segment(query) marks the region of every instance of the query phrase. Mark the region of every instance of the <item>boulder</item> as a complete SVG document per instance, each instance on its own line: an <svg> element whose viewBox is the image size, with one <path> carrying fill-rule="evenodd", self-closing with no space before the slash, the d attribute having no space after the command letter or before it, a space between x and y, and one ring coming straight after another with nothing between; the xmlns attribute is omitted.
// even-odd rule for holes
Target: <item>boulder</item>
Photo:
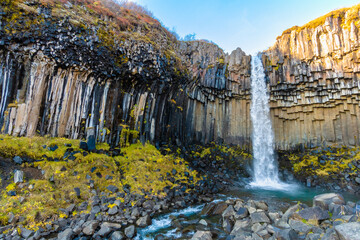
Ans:
<svg viewBox="0 0 360 240"><path fill-rule="evenodd" d="M227 209L228 205L224 202L221 202L217 203L214 207L213 212L212 210L212 215L219 215L221 214Z"/></svg>
<svg viewBox="0 0 360 240"><path fill-rule="evenodd" d="M116 230L120 230L122 226L121 225L121 224L105 222L101 224L101 228L100 229L94 236L106 237L111 231Z"/></svg>
<svg viewBox="0 0 360 240"><path fill-rule="evenodd" d="M26 239L27 239L32 235L34 234L34 231L26 229L27 228L20 227L21 232L21 236Z"/></svg>
<svg viewBox="0 0 360 240"><path fill-rule="evenodd" d="M222 214L223 219L224 218L228 218L234 215L235 213L235 211L232 205L229 205Z"/></svg>
<svg viewBox="0 0 360 240"><path fill-rule="evenodd" d="M247 219L245 220L237 220L234 225L233 229L230 234L231 235L235 236L244 233L242 232L247 232L251 231L251 220Z"/></svg>
<svg viewBox="0 0 360 240"><path fill-rule="evenodd" d="M296 212L308 207L307 205L303 204L298 204L294 205L288 208L286 212L283 214L282 219L283 222L288 223L289 217L295 213Z"/></svg>
<svg viewBox="0 0 360 240"><path fill-rule="evenodd" d="M328 213L328 211L321 209L323 208L317 207L313 207L309 208L306 208L296 213L293 214L299 216L303 219L308 220L306 221L313 220L320 220L318 221L329 219L330 217Z"/></svg>
<svg viewBox="0 0 360 240"><path fill-rule="evenodd" d="M71 240L74 234L73 230L70 228L68 228L62 232L59 233L57 237L57 240Z"/></svg>
<svg viewBox="0 0 360 240"><path fill-rule="evenodd" d="M115 207L109 208L108 213L110 216L117 214L119 212L119 208L117 206L113 206Z"/></svg>
<svg viewBox="0 0 360 240"><path fill-rule="evenodd" d="M123 233L119 231L116 231L112 233L110 239L111 240L120 240L124 239L124 237Z"/></svg>
<svg viewBox="0 0 360 240"><path fill-rule="evenodd" d="M215 207L215 203L208 203L208 205L207 203L203 209L202 208L201 215L211 215L211 213Z"/></svg>
<svg viewBox="0 0 360 240"><path fill-rule="evenodd" d="M266 202L264 201L254 201L255 205L257 209L261 209L265 211L268 211L268 206Z"/></svg>
<svg viewBox="0 0 360 240"><path fill-rule="evenodd" d="M292 229L280 229L280 230L275 232L274 235L275 239L280 240L298 240L298 234Z"/></svg>
<svg viewBox="0 0 360 240"><path fill-rule="evenodd" d="M248 216L249 214L248 210L246 209L248 208L240 207L236 213L235 212L234 216L236 220L242 219Z"/></svg>
<svg viewBox="0 0 360 240"><path fill-rule="evenodd" d="M311 226L308 225L301 221L297 221L297 220L290 219L289 222L290 227L294 230L299 233L303 233L306 234L311 231Z"/></svg>
<svg viewBox="0 0 360 240"><path fill-rule="evenodd" d="M133 225L128 226L127 228L125 228L124 232L126 236L126 237L130 238L134 237L134 236L136 232L135 226Z"/></svg>
<svg viewBox="0 0 360 240"><path fill-rule="evenodd" d="M350 223L346 223L339 225L335 226L335 230L337 233L340 239L341 240L359 240L360 238L360 223L358 222L354 222Z"/></svg>
<svg viewBox="0 0 360 240"><path fill-rule="evenodd" d="M212 240L212 235L210 231L197 231L193 236L191 239L192 240Z"/></svg>
<svg viewBox="0 0 360 240"><path fill-rule="evenodd" d="M250 217L252 221L252 223L269 223L271 222L269 218L266 214L265 212L255 212L250 214Z"/></svg>
<svg viewBox="0 0 360 240"><path fill-rule="evenodd" d="M151 224L151 219L149 215L145 215L147 216L140 217L136 222L136 225L140 227L145 227Z"/></svg>
<svg viewBox="0 0 360 240"><path fill-rule="evenodd" d="M93 235L96 229L99 225L99 221L95 220L93 220L91 221L86 222L83 224L83 228L82 232L86 235L91 236L89 235Z"/></svg>
<svg viewBox="0 0 360 240"><path fill-rule="evenodd" d="M329 205L332 203L342 205L346 204L345 203L344 199L340 194L332 193L326 193L328 194L323 194L315 196L313 199L313 206L318 206L326 210L329 210Z"/></svg>

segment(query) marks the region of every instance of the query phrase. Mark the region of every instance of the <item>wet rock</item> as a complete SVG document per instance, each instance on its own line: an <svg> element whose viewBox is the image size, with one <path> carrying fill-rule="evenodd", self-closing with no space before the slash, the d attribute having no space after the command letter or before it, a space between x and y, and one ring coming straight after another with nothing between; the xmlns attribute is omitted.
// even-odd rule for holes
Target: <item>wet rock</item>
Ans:
<svg viewBox="0 0 360 240"><path fill-rule="evenodd" d="M215 207L215 203L208 203L208 205L207 203L203 209L202 208L201 215L211 215L211 213Z"/></svg>
<svg viewBox="0 0 360 240"><path fill-rule="evenodd" d="M91 236L89 235L93 235L96 229L99 225L99 221L95 220L91 220L93 221L89 221L84 223L82 232L86 235Z"/></svg>
<svg viewBox="0 0 360 240"><path fill-rule="evenodd" d="M48 150L51 151L55 151L59 148L58 147L57 145L55 145L48 147Z"/></svg>
<svg viewBox="0 0 360 240"><path fill-rule="evenodd" d="M80 141L80 147L79 145L80 149L82 149L86 151L88 150L88 147L86 142L82 141Z"/></svg>
<svg viewBox="0 0 360 240"><path fill-rule="evenodd" d="M58 234L57 239L60 240L71 240L74 234L73 230L70 228L68 228L62 232Z"/></svg>
<svg viewBox="0 0 360 240"><path fill-rule="evenodd" d="M21 157L17 156L16 155L13 159L13 160L16 164L20 164L20 166L23 162L23 159Z"/></svg>
<svg viewBox="0 0 360 240"><path fill-rule="evenodd" d="M335 230L337 233L340 239L341 240L351 240L360 239L360 223L358 222L355 222L351 223L346 223L336 226L335 225Z"/></svg>
<svg viewBox="0 0 360 240"><path fill-rule="evenodd" d="M265 212L255 212L250 214L250 217L253 223L269 223L271 222L269 218L268 217Z"/></svg>
<svg viewBox="0 0 360 240"><path fill-rule="evenodd" d="M23 171L19 170L15 170L14 177L14 183L22 183L23 181L24 174Z"/></svg>
<svg viewBox="0 0 360 240"><path fill-rule="evenodd" d="M131 238L135 235L136 232L134 231L136 230L134 225L132 225L130 226L126 228L125 228L124 232L126 237Z"/></svg>
<svg viewBox="0 0 360 240"><path fill-rule="evenodd" d="M199 224L204 226L208 226L208 222L204 219L201 219L199 222Z"/></svg>
<svg viewBox="0 0 360 240"><path fill-rule="evenodd" d="M318 206L326 210L329 210L329 205L332 203L342 205L346 204L345 203L344 199L340 194L332 193L328 193L324 194L318 195L313 198L313 206Z"/></svg>
<svg viewBox="0 0 360 240"><path fill-rule="evenodd" d="M191 239L192 240L212 240L212 235L210 231L197 231L193 236Z"/></svg>
<svg viewBox="0 0 360 240"><path fill-rule="evenodd" d="M219 215L221 214L227 209L228 205L224 202L219 202L221 203L217 203L214 208L212 212L212 215Z"/></svg>
<svg viewBox="0 0 360 240"><path fill-rule="evenodd" d="M136 225L140 227L145 227L151 224L151 219L149 215L145 215L147 216L140 217L136 222Z"/></svg>

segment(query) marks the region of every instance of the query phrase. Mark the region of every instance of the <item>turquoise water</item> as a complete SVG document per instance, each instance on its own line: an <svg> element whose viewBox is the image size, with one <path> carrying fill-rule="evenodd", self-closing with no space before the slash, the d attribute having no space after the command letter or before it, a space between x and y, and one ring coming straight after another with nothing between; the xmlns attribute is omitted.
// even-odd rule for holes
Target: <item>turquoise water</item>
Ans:
<svg viewBox="0 0 360 240"><path fill-rule="evenodd" d="M209 224L209 228L217 234L217 239L223 239L227 236L222 230L220 224L220 217L211 217L201 216L200 213L204 205L196 205L177 211L161 215L155 218L150 226L146 228L138 230L137 240L144 240L153 239L160 234L167 239L190 239L191 237L199 227L198 222L202 219L206 219ZM251 187L247 184L246 185L246 180L232 187L231 190L224 192L218 195L215 201L240 198L246 200L263 200L268 203L270 211L286 211L291 206L295 204L299 201L308 205L308 206L312 206L312 201L314 196L324 193L329 193L332 192L318 188L307 188L295 183L288 184L288 189L279 190L273 189L267 189ZM360 200L360 196L347 193L341 193L345 199L345 201L351 201L356 202ZM182 232L178 231L171 223L175 217L182 226Z"/></svg>

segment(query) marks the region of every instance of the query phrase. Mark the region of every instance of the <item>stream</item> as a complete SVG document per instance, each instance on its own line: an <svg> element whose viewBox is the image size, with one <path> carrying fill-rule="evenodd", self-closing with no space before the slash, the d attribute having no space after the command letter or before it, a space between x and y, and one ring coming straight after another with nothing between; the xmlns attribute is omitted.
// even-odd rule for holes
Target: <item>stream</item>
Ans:
<svg viewBox="0 0 360 240"><path fill-rule="evenodd" d="M197 230L204 230L209 229L217 234L217 239L225 239L227 235L222 229L221 222L221 216L209 217L200 215L205 204L200 204L202 205L191 206L184 209L156 216L152 221L151 225L145 228L137 228L138 233L135 239L140 240L163 239L190 239ZM287 190L267 189L246 186L245 187L243 181L226 192L217 195L215 202L231 199L256 200L262 200L267 203L270 211L280 211L284 212L291 206L299 202L312 206L313 197L320 194L331 192L318 188L308 188L295 183L288 184L293 187ZM341 193L344 197L346 201L357 201L360 197L347 193ZM175 224L171 224L173 219L176 219L181 226L182 231L179 231ZM203 219L207 220L209 225L206 227L198 223Z"/></svg>

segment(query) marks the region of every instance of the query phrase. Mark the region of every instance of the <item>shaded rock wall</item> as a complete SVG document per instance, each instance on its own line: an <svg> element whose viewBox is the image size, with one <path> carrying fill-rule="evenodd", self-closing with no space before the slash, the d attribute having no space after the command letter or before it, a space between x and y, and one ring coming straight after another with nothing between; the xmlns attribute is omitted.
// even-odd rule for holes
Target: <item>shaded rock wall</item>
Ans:
<svg viewBox="0 0 360 240"><path fill-rule="evenodd" d="M360 72L359 30L354 21L350 19L352 8L341 17L327 17L324 23L314 28L294 29L282 35L277 41L274 46L264 52L263 61L266 66L271 94L270 103L277 148L286 149L302 144L306 146L312 146L326 144L358 145L360 136L359 82Z"/></svg>
<svg viewBox="0 0 360 240"><path fill-rule="evenodd" d="M2 47L0 60L1 114L2 133L18 136L32 136L36 134L76 138L84 138L95 132L97 140L117 144L121 141L123 128L139 131L141 141L149 140L156 143L171 142L178 144L195 142L204 143L213 141L234 143L248 146L250 133L249 102L249 88L250 58L239 49L228 57L215 45L204 42L179 42L176 50L188 72L187 76L172 72L174 66L148 43L128 42L122 50L127 59L126 64L119 69L119 73L103 74L86 64L72 64L68 66L62 62L57 62L52 54L47 54L48 44L42 43L27 46L15 45L10 42ZM72 52L70 44L66 53ZM109 68L103 67L105 71L110 72ZM49 47L56 49L57 45Z"/></svg>

